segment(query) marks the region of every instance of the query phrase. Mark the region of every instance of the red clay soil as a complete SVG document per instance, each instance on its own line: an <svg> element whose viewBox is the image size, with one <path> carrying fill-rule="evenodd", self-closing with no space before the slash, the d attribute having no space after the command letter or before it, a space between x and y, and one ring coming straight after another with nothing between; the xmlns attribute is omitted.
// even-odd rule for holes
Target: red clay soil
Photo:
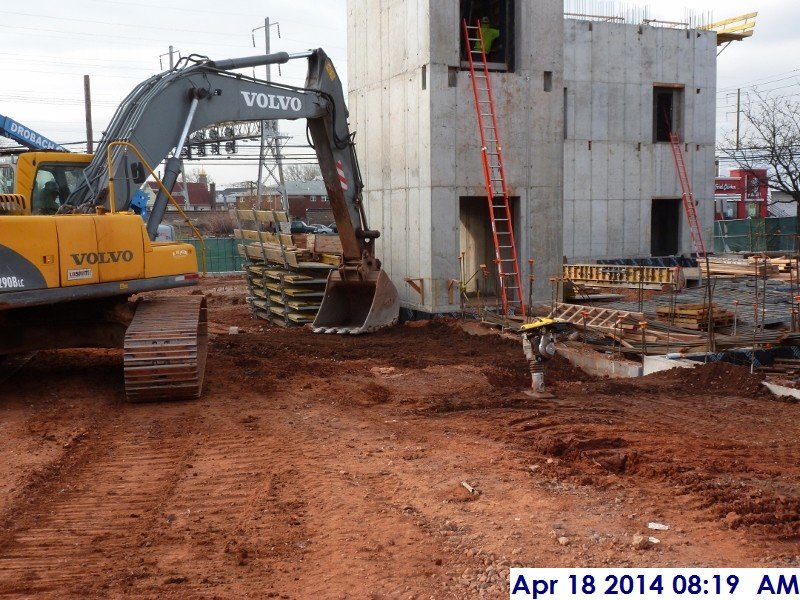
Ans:
<svg viewBox="0 0 800 600"><path fill-rule="evenodd" d="M246 291L236 280L206 280L212 335L205 393L201 401L134 405L123 402L121 354L116 351L42 352L0 388L0 597L36 597L257 598L429 598L506 597L509 566L798 566L800 531L800 406L778 402L762 394L745 368L715 364L627 381L590 378L559 358L550 363L547 374L555 398L535 401L521 392L529 380L519 344L496 336L472 336L447 321L405 326L361 337L316 336L307 330L287 330L252 320L240 299ZM634 535L653 535L661 542L644 549L632 546ZM648 530L651 521L670 525L667 531Z"/></svg>

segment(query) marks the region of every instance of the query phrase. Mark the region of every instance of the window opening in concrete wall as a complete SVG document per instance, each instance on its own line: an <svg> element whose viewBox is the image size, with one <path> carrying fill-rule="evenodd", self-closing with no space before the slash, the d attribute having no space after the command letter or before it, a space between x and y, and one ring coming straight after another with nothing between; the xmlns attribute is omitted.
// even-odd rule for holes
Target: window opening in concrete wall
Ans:
<svg viewBox="0 0 800 600"><path fill-rule="evenodd" d="M495 251L487 199L485 196L461 196L459 200L459 255L463 256L462 261L465 278L468 282L466 290L469 297L497 297L499 293L498 271L495 261ZM519 231L518 217L519 197L510 197L509 202L513 228L515 232ZM484 276L481 265L485 265L489 277Z"/></svg>
<svg viewBox="0 0 800 600"><path fill-rule="evenodd" d="M651 209L651 256L671 256L679 253L680 245L681 199L677 198L660 198L652 200Z"/></svg>
<svg viewBox="0 0 800 600"><path fill-rule="evenodd" d="M654 86L653 91L653 142L670 142L670 132L677 132L682 139L681 122L681 112L683 89L675 87L668 87Z"/></svg>
<svg viewBox="0 0 800 600"><path fill-rule="evenodd" d="M427 66L423 64L421 71L421 78L422 90L426 90L427 82Z"/></svg>
<svg viewBox="0 0 800 600"><path fill-rule="evenodd" d="M461 28L461 20L466 19L468 24L474 26L480 21L486 47L487 62L489 70L514 72L514 0L460 0L460 18L458 26L461 54L462 68L468 67L468 59L466 43Z"/></svg>
<svg viewBox="0 0 800 600"><path fill-rule="evenodd" d="M543 91L548 92L552 91L553 72L549 71L544 71L543 80Z"/></svg>

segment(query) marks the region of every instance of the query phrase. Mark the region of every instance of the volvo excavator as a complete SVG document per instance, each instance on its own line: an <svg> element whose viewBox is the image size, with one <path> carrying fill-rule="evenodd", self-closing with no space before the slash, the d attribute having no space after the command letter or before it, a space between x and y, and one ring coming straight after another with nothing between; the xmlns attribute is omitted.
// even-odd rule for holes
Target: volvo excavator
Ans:
<svg viewBox="0 0 800 600"><path fill-rule="evenodd" d="M373 252L379 232L368 228L361 197L362 185L340 79L323 49L295 54L282 53L216 61L193 54L174 68L140 83L120 104L93 157L53 215L0 215L0 357L46 349L91 347L124 348L125 390L130 402L199 397L202 389L207 333L205 299L199 295L164 297L130 303L133 294L196 285L199 280L196 251L191 244L154 241L180 170L180 155L191 132L222 122L304 118L320 165L343 248L342 265L329 276L321 308L312 326L316 332L360 334L395 324L399 316L398 294ZM281 63L300 58L309 60L305 87L300 88L261 80L235 72L240 69ZM129 209L137 191L165 158L164 174L147 223ZM0 195L0 202L20 202L12 195Z"/></svg>

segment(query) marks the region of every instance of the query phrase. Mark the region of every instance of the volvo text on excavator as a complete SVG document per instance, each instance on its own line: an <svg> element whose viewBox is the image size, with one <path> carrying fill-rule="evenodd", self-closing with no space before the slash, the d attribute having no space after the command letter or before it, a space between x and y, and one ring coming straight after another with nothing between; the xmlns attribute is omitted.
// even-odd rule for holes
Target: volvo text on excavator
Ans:
<svg viewBox="0 0 800 600"><path fill-rule="evenodd" d="M322 49L291 55L284 53L217 61L194 56L138 85L119 106L95 154L53 215L0 215L0 356L53 348L124 347L126 396L134 401L197 397L201 391L206 351L206 310L203 296L160 297L149 301L128 302L132 294L193 285L199 280L195 250L191 244L154 241L180 170L180 155L190 133L220 122L305 118L329 196L343 248L342 266L330 274L322 306L313 326L317 332L363 333L396 323L399 312L398 293L373 253L378 232L368 228L361 198L362 186L341 85L336 70ZM255 66L282 63L295 58L308 58L308 73L305 88L263 81L234 71ZM165 157L164 175L147 223L129 210L136 193ZM0 195L0 202L14 202L16 198Z"/></svg>

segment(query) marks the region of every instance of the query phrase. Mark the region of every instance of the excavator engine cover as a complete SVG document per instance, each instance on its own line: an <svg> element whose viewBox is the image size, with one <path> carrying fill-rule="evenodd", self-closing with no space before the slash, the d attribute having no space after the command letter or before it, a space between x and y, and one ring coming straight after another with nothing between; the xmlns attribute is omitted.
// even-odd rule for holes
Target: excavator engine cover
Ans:
<svg viewBox="0 0 800 600"><path fill-rule="evenodd" d="M364 279L343 279L339 271L333 270L329 275L322 304L312 326L314 333L363 334L396 324L399 317L399 297L396 288L384 271L380 270L372 272Z"/></svg>

